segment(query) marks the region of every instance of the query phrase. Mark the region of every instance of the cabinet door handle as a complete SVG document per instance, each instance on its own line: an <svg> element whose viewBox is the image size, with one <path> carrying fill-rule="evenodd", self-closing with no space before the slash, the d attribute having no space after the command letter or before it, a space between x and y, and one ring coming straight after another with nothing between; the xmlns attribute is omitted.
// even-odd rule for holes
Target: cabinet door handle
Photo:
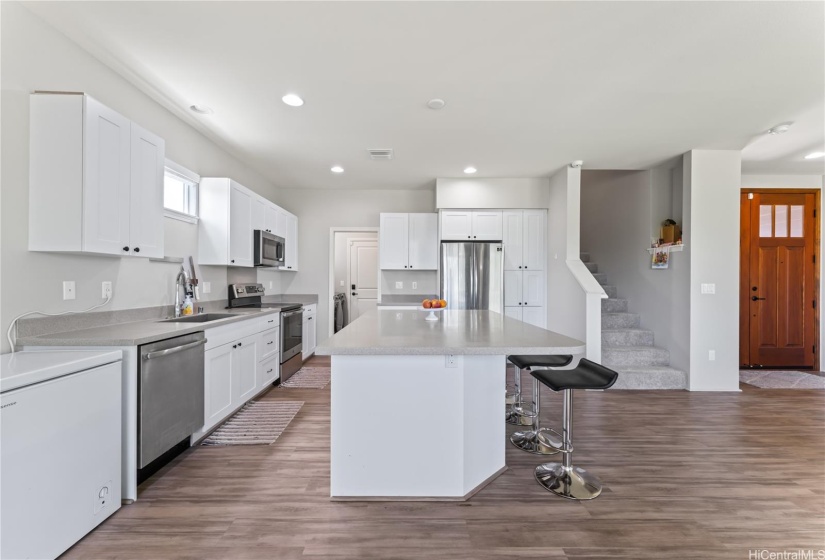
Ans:
<svg viewBox="0 0 825 560"><path fill-rule="evenodd" d="M233 349L235 349L239 346L236 344L234 346L233 344Z"/></svg>
<svg viewBox="0 0 825 560"><path fill-rule="evenodd" d="M309 317L308 320L312 320L313 318L314 317Z"/></svg>
<svg viewBox="0 0 825 560"><path fill-rule="evenodd" d="M242 344L240 341L238 344L239 347L243 345Z"/></svg>
<svg viewBox="0 0 825 560"><path fill-rule="evenodd" d="M233 259L232 258L231 263L234 263L236 261Z"/></svg>
<svg viewBox="0 0 825 560"><path fill-rule="evenodd" d="M127 252L131 249L130 248L129 246L124 246L122 250Z"/></svg>
<svg viewBox="0 0 825 560"><path fill-rule="evenodd" d="M273 320L268 320L268 323L272 323L275 321Z"/></svg>

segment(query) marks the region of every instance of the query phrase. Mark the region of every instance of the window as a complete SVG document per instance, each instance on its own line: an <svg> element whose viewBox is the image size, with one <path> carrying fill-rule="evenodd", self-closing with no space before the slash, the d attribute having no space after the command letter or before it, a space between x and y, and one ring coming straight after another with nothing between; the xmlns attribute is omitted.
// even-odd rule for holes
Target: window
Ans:
<svg viewBox="0 0 825 560"><path fill-rule="evenodd" d="M198 184L200 179L198 175L179 165L167 160L165 168L164 183L164 200L165 216L195 223L198 216Z"/></svg>

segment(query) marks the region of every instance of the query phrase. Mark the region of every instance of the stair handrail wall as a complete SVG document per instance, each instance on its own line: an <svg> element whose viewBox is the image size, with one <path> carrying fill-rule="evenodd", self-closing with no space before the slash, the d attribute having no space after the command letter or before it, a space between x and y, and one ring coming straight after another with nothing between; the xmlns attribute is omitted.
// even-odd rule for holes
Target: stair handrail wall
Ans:
<svg viewBox="0 0 825 560"><path fill-rule="evenodd" d="M585 293L586 332L585 337L587 348L586 355L587 359L599 363L601 362L602 323L602 310L601 299L607 299L608 295L583 262L579 257L572 259L568 258L566 263L568 268Z"/></svg>

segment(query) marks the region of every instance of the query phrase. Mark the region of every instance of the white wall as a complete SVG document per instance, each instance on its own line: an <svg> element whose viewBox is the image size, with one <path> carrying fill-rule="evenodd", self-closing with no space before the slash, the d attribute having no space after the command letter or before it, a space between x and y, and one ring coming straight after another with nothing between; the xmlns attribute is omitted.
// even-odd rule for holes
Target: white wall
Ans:
<svg viewBox="0 0 825 560"><path fill-rule="evenodd" d="M547 328L587 342L586 358L599 362L601 358L601 298L606 297L605 293L580 260L581 169L565 167L550 178L548 208L548 253Z"/></svg>
<svg viewBox="0 0 825 560"><path fill-rule="evenodd" d="M547 178L439 178L436 182L436 207L440 209L456 208L506 209L513 208L523 209L536 208L547 208L549 197L549 183Z"/></svg>
<svg viewBox="0 0 825 560"><path fill-rule="evenodd" d="M17 3L1 2L0 7L0 80L2 87L0 94L2 161L0 204L2 208L1 279L2 328L5 333L11 318L21 313L36 310L55 312L85 308L101 302L101 280L113 281L114 297L108 310L168 304L173 303L174 281L178 266L151 262L141 258L112 258L27 252L28 195L29 94L34 90L84 91L166 140L167 157L203 176L230 176L268 198L273 198L276 191L273 185L146 96L114 72ZM175 255L196 254L196 226L167 219L165 225L169 251ZM225 298L226 272L225 267L201 267L202 279L212 282L212 293L203 299ZM76 281L77 300L62 301L62 280ZM10 350L4 339L2 351Z"/></svg>
<svg viewBox="0 0 825 560"><path fill-rule="evenodd" d="M282 272L281 282L283 293L304 294L319 294L318 327L318 343L323 342L329 335L329 308L332 296L329 292L330 258L330 227L378 227L380 212L434 212L434 192L430 190L353 190L331 189L284 189L279 192L276 202L299 217L299 272Z"/></svg>
<svg viewBox="0 0 825 560"><path fill-rule="evenodd" d="M739 385L739 247L740 227L739 218L741 171L741 152L729 150L693 150L685 155L684 163L685 229L683 238L690 255L690 361L689 390L736 391ZM715 283L716 295L700 295L700 283ZM709 350L716 350L716 361L709 361Z"/></svg>
<svg viewBox="0 0 825 560"><path fill-rule="evenodd" d="M651 270L651 256L646 250L664 218L672 217L673 195L671 179L673 169L681 176L681 161L647 171L583 171L581 193L581 246L599 266L599 271L608 274L608 283L617 286L618 297L628 299L629 311L641 314L642 327L654 331L656 345L671 351L671 366L684 371L689 371L689 256L686 252L672 253L669 268L665 270Z"/></svg>
<svg viewBox="0 0 825 560"><path fill-rule="evenodd" d="M815 189L822 190L825 185L825 176L817 175L742 175L741 182L742 189L753 188L782 188ZM820 311L820 319L819 332L820 336L819 349L825 348L825 316ZM819 301L821 306L825 301L825 283L821 279ZM820 210L820 231L825 233L825 211ZM820 235L820 257L825 256L825 236ZM820 363L820 370L825 369L825 363ZM822 276L822 263L820 263L820 279ZM822 200L822 196L820 192L820 205ZM822 257L820 261L825 261ZM820 356L824 355L820 351Z"/></svg>

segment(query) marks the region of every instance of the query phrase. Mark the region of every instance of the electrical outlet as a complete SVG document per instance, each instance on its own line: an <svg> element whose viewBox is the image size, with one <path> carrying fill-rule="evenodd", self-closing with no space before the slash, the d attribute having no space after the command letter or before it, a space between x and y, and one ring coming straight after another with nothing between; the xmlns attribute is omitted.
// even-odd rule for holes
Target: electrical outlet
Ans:
<svg viewBox="0 0 825 560"><path fill-rule="evenodd" d="M457 362L457 357L454 355L446 355L446 361L445 366L448 368L456 368L458 367Z"/></svg>
<svg viewBox="0 0 825 560"><path fill-rule="evenodd" d="M63 300L74 300L76 296L76 290L75 281L63 281Z"/></svg>
<svg viewBox="0 0 825 560"><path fill-rule="evenodd" d="M102 281L102 298L111 298L113 294L112 283L111 281Z"/></svg>
<svg viewBox="0 0 825 560"><path fill-rule="evenodd" d="M343 280L342 279L339 283L339 287L344 287L345 285L345 281Z"/></svg>
<svg viewBox="0 0 825 560"><path fill-rule="evenodd" d="M211 282L205 281L202 285L202 290L204 294L208 294L211 293Z"/></svg>
<svg viewBox="0 0 825 560"><path fill-rule="evenodd" d="M702 283L700 287L701 289L701 294L712 295L716 294L715 289L715 283Z"/></svg>
<svg viewBox="0 0 825 560"><path fill-rule="evenodd" d="M106 508L107 504L114 499L111 494L112 481L109 481L99 489L96 497L94 503L94 514L98 513L102 510Z"/></svg>
<svg viewBox="0 0 825 560"><path fill-rule="evenodd" d="M412 289L417 289L417 282L412 282Z"/></svg>
<svg viewBox="0 0 825 560"><path fill-rule="evenodd" d="M716 353L715 350L709 350L708 357L709 361L715 361L716 357Z"/></svg>
<svg viewBox="0 0 825 560"><path fill-rule="evenodd" d="M395 282L395 288L398 289L403 289L403 282Z"/></svg>

